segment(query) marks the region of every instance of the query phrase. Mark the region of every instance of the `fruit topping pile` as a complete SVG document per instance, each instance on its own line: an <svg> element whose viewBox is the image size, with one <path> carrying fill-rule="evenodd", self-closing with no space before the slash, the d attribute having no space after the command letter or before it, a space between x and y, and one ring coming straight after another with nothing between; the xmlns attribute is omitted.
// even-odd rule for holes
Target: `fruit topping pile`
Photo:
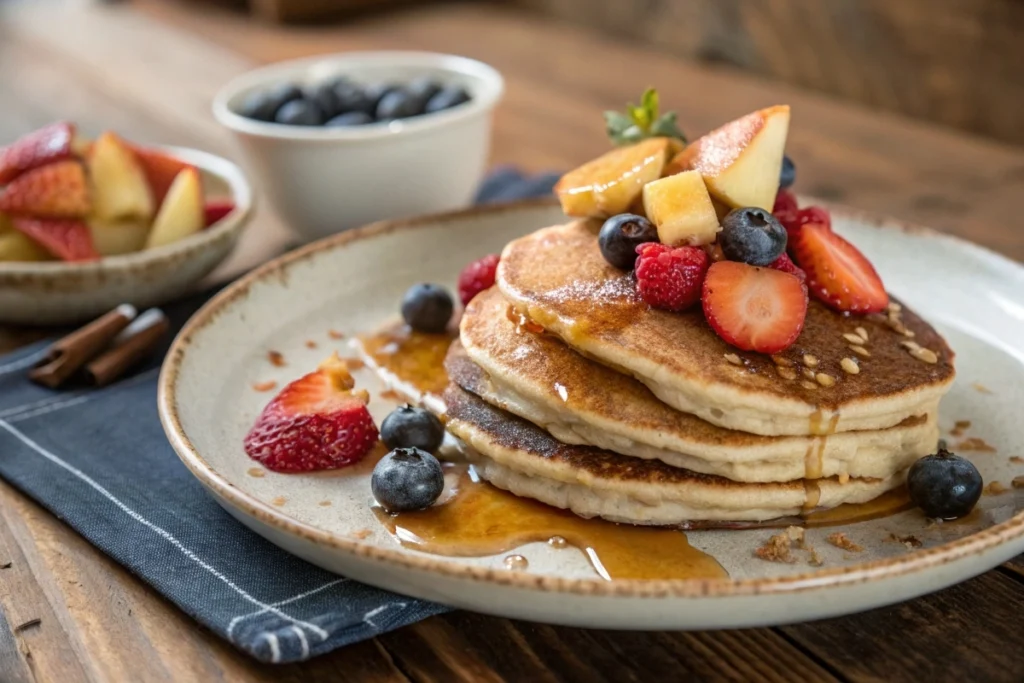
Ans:
<svg viewBox="0 0 1024 683"><path fill-rule="evenodd" d="M235 208L231 201L206 201L198 169L159 150L137 146L108 131L92 142L78 135L74 124L59 121L26 135L0 151L0 261L85 261L162 246L185 238L222 219Z"/></svg>
<svg viewBox="0 0 1024 683"><path fill-rule="evenodd" d="M678 313L700 303L709 325L723 340L742 350L776 354L792 345L802 332L810 297L842 313L865 314L885 310L889 297L873 266L857 248L832 230L830 213L818 206L801 207L789 189L796 180L796 167L785 152L790 116L789 106L773 106L748 114L688 143L677 127L674 113L660 114L656 92L647 91L639 106L629 106L626 113L608 112L605 116L615 149L564 175L554 187L566 215L604 221L597 240L604 259L617 269L634 272L637 295L650 306Z"/></svg>
<svg viewBox="0 0 1024 683"><path fill-rule="evenodd" d="M338 77L303 89L291 82L248 94L236 112L249 119L286 125L301 126L350 127L427 115L456 107L470 101L471 97L465 88L457 85L447 85L428 77L421 77L406 83L380 83L362 84L345 77Z"/></svg>

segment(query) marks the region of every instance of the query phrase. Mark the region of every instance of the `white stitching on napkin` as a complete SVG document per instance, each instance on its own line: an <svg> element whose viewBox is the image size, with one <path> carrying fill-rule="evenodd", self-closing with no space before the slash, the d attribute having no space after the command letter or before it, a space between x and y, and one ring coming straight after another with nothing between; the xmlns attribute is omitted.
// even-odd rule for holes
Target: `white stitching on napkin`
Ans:
<svg viewBox="0 0 1024 683"><path fill-rule="evenodd" d="M374 631L380 631L379 627L376 623L372 621L372 617L374 617L391 607L396 606L400 608L405 608L408 604L404 602L394 602L392 603L388 603L376 608L365 614L362 620L374 629Z"/></svg>
<svg viewBox="0 0 1024 683"><path fill-rule="evenodd" d="M295 631L300 641L301 647L301 659L306 659L309 655L309 644L304 632L297 626L294 625L289 627Z"/></svg>
<svg viewBox="0 0 1024 683"><path fill-rule="evenodd" d="M149 521L123 503L101 485L84 473L41 446L4 420L0 419L0 427L10 433L35 452L66 470L87 484L113 503L127 515L165 539L192 561L221 581L247 601L296 625L307 628L325 641L329 634L317 625L297 619L255 598L234 583L216 569L202 560L167 531ZM271 647L276 650L276 636Z"/></svg>
<svg viewBox="0 0 1024 683"><path fill-rule="evenodd" d="M320 586L305 592L271 604L269 607L277 608L292 603L310 596L326 589L347 581L347 578L338 578ZM232 635L233 630L239 621L266 613L269 609L267 608L241 615L235 616L229 623L227 630L227 637L233 640Z"/></svg>
<svg viewBox="0 0 1024 683"><path fill-rule="evenodd" d="M8 419L13 422L44 414L52 411L86 402L105 394L110 391L135 385L159 372L159 368L153 368L130 378L102 389L81 390L66 394L57 394L41 400L6 409L0 412L0 419Z"/></svg>
<svg viewBox="0 0 1024 683"><path fill-rule="evenodd" d="M271 661L276 664L280 659L280 651L278 637L273 633L265 632L259 635L267 640L271 653Z"/></svg>
<svg viewBox="0 0 1024 683"><path fill-rule="evenodd" d="M45 350L32 353L22 358L0 365L0 375L4 375L30 367L43 358L46 352Z"/></svg>

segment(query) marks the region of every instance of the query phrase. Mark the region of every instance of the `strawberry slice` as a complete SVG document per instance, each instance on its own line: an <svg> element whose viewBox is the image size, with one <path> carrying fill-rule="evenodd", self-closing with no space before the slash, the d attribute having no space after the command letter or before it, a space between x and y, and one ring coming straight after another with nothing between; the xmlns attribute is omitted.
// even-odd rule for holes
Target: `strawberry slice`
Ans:
<svg viewBox="0 0 1024 683"><path fill-rule="evenodd" d="M796 276L774 269L756 267L737 262L723 261L712 264L703 283L702 304L706 319L715 332L726 342L742 350L766 353L777 353L787 348L795 342L803 328L808 304L807 289Z"/></svg>
<svg viewBox="0 0 1024 683"><path fill-rule="evenodd" d="M43 219L16 217L12 220L13 227L33 240L56 257L69 262L94 260L101 257L94 246L90 231L86 223L78 220Z"/></svg>
<svg viewBox="0 0 1024 683"><path fill-rule="evenodd" d="M52 162L70 158L73 153L73 143L75 136L75 125L67 122L58 122L46 126L20 138L10 145L0 150L0 185L7 184L24 172Z"/></svg>
<svg viewBox="0 0 1024 683"><path fill-rule="evenodd" d="M181 170L193 167L187 163L158 150L132 145L128 147L134 152L142 168L148 184L152 192L156 206L160 206L175 178Z"/></svg>
<svg viewBox="0 0 1024 683"><path fill-rule="evenodd" d="M58 218L83 218L90 212L91 204L84 169L80 162L66 159L27 171L8 184L0 196L0 211L16 215Z"/></svg>
<svg viewBox="0 0 1024 683"><path fill-rule="evenodd" d="M833 309L845 312L862 313L878 312L886 308L889 299L883 284L874 268L864 255L854 246L824 225L809 223L801 227L794 242L789 244L797 262L807 274L810 294Z"/></svg>
<svg viewBox="0 0 1024 683"><path fill-rule="evenodd" d="M378 431L366 407L368 396L365 391L352 392L354 381L345 363L335 354L321 364L317 370L287 385L265 408L244 440L246 453L269 469L280 472L304 472L338 468L353 464L367 455L378 439Z"/></svg>
<svg viewBox="0 0 1024 683"><path fill-rule="evenodd" d="M222 219L228 214L235 209L235 204L230 200L209 200L204 206L204 227L209 227Z"/></svg>

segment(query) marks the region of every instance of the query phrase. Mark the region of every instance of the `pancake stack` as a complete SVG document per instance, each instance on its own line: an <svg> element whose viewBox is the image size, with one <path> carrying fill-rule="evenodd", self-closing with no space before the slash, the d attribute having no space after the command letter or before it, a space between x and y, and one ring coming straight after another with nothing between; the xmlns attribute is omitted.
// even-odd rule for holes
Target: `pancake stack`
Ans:
<svg viewBox="0 0 1024 683"><path fill-rule="evenodd" d="M445 364L451 381L444 395L449 431L460 439L481 477L499 487L584 516L640 525L700 525L760 521L870 500L903 483L908 466L937 447L937 404L954 379L953 353L938 333L910 310L893 301L885 313L848 317L811 300L802 334L794 345L776 356L740 351L716 336L699 310L674 313L653 309L638 299L632 276L606 263L595 239L600 222L582 220L538 231L508 244L502 255L495 287L476 296L467 307Z"/></svg>

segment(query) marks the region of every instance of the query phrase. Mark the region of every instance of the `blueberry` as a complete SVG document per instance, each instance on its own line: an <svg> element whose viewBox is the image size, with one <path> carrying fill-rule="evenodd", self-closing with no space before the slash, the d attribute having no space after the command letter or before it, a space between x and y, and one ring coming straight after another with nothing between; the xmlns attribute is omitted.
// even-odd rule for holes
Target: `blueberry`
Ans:
<svg viewBox="0 0 1024 683"><path fill-rule="evenodd" d="M440 463L433 455L417 448L397 448L384 456L374 468L371 479L371 490L378 503L390 512L405 512L425 509L437 500L444 488L444 474Z"/></svg>
<svg viewBox="0 0 1024 683"><path fill-rule="evenodd" d="M424 409L406 404L390 413L381 424L380 432L381 438L388 448L416 448L433 453L439 448L443 439L445 430L439 419L432 413Z"/></svg>
<svg viewBox="0 0 1024 683"><path fill-rule="evenodd" d="M273 121L277 113L284 104L302 97L302 92L294 84L286 83L271 88L265 91L251 93L246 97L238 112L243 116L263 121Z"/></svg>
<svg viewBox="0 0 1024 683"><path fill-rule="evenodd" d="M334 83L323 83L309 89L306 93L306 99L315 103L320 110L323 120L328 120L333 118L342 112L338 100Z"/></svg>
<svg viewBox="0 0 1024 683"><path fill-rule="evenodd" d="M732 210L722 221L722 231L719 235L718 241L726 258L756 266L767 266L780 257L785 251L787 243L787 231L771 213L756 206Z"/></svg>
<svg viewBox="0 0 1024 683"><path fill-rule="evenodd" d="M401 87L393 83L384 83L378 83L367 85L364 89L364 93L369 103L370 107L369 113L374 114L382 98L394 90Z"/></svg>
<svg viewBox="0 0 1024 683"><path fill-rule="evenodd" d="M409 288L403 298L401 305L401 313L404 320L415 330L428 333L440 333L444 332L452 315L454 307L451 295L443 288L437 285L426 283L420 283Z"/></svg>
<svg viewBox="0 0 1024 683"><path fill-rule="evenodd" d="M319 108L314 102L304 99L298 99L286 103L276 114L275 121L280 124L300 126L317 126L323 123L323 116Z"/></svg>
<svg viewBox="0 0 1024 683"><path fill-rule="evenodd" d="M428 101L442 90L443 86L435 80L429 77L425 76L412 81L405 87L411 94L426 103Z"/></svg>
<svg viewBox="0 0 1024 683"><path fill-rule="evenodd" d="M607 262L620 270L633 270L637 256L636 249L640 244L658 241L657 231L654 225L645 217L633 214L620 214L607 219L599 232L598 241L601 252Z"/></svg>
<svg viewBox="0 0 1024 683"><path fill-rule="evenodd" d="M360 111L351 111L334 117L327 121L324 125L328 127L340 127L359 126L373 123L374 119L367 113Z"/></svg>
<svg viewBox="0 0 1024 683"><path fill-rule="evenodd" d="M423 113L427 101L404 88L396 88L383 96L377 105L376 116L377 120L388 120L406 118L417 116Z"/></svg>
<svg viewBox="0 0 1024 683"><path fill-rule="evenodd" d="M795 181L795 167L792 161L788 155L784 155L781 169L779 187L785 189L793 185Z"/></svg>
<svg viewBox="0 0 1024 683"><path fill-rule="evenodd" d="M340 81L334 85L334 93L338 106L337 113L361 112L372 117L376 108L376 100L372 94L362 87L348 81Z"/></svg>
<svg viewBox="0 0 1024 683"><path fill-rule="evenodd" d="M971 511L979 499L983 489L983 480L977 468L968 460L952 453L943 448L939 448L938 453L921 458L912 465L907 475L907 485L911 500L924 511L928 517L950 519L965 516Z"/></svg>
<svg viewBox="0 0 1024 683"><path fill-rule="evenodd" d="M450 86L444 88L428 100L425 109L426 113L432 113L451 108L469 101L471 98L465 89L459 86Z"/></svg>

